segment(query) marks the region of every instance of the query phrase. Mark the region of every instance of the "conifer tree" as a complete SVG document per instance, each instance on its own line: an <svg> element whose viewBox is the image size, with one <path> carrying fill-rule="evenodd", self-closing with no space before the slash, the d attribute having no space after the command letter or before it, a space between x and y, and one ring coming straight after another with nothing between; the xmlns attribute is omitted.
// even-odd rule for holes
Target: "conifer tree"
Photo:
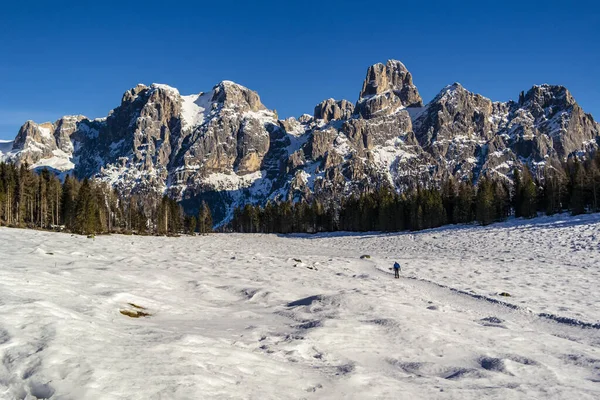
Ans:
<svg viewBox="0 0 600 400"><path fill-rule="evenodd" d="M514 210L515 217L520 218L522 215L522 196L523 188L521 174L518 168L515 168L513 172L514 192L512 201Z"/></svg>
<svg viewBox="0 0 600 400"><path fill-rule="evenodd" d="M456 223L468 223L473 221L474 217L473 208L474 210L474 190L473 185L469 182L462 182L459 186L459 191L457 199L456 212Z"/></svg>
<svg viewBox="0 0 600 400"><path fill-rule="evenodd" d="M263 232L270 233L274 232L274 222L276 218L275 207L270 201L268 201L264 208L263 217L261 220L262 230Z"/></svg>
<svg viewBox="0 0 600 400"><path fill-rule="evenodd" d="M510 195L508 187L504 183L497 180L494 180L492 183L493 200L494 208L494 221L500 221L505 220L510 214Z"/></svg>
<svg viewBox="0 0 600 400"><path fill-rule="evenodd" d="M188 230L188 234L193 235L195 234L197 224L197 220L195 216L191 215L193 216L189 216Z"/></svg>
<svg viewBox="0 0 600 400"><path fill-rule="evenodd" d="M390 191L387 187L384 187L378 191L378 210L377 225L376 229L383 231L391 231L395 230L395 221L396 205L394 193Z"/></svg>
<svg viewBox="0 0 600 400"><path fill-rule="evenodd" d="M490 224L494 221L495 217L494 192L493 193L492 185L487 178L481 178L478 187L476 198L476 217L478 222L482 225L486 225Z"/></svg>
<svg viewBox="0 0 600 400"><path fill-rule="evenodd" d="M454 178L450 177L444 182L442 189L442 195L443 207L446 212L446 216L445 220L450 224L455 224L457 221L456 215L457 211L458 196L456 184Z"/></svg>
<svg viewBox="0 0 600 400"><path fill-rule="evenodd" d="M74 222L76 192L76 187L73 182L73 179L68 175L67 175L63 184L62 196L61 201L61 222L69 228L73 226Z"/></svg>
<svg viewBox="0 0 600 400"><path fill-rule="evenodd" d="M586 170L587 172L587 177L589 197L589 203L591 212L596 212L600 211L600 151L597 151L594 158L589 157Z"/></svg>
<svg viewBox="0 0 600 400"><path fill-rule="evenodd" d="M209 207L205 201L203 201L200 206L199 210L198 219L198 230L200 234L207 234L212 232L212 226L213 224L211 212ZM252 222L256 223L257 222L254 215L254 210L252 206L248 204L244 209L244 212L251 214ZM243 226L242 222L242 232L252 232L252 230L245 230L246 226ZM254 225L249 228L254 230ZM241 216L242 220L244 219L244 216ZM250 226L250 220L249 223Z"/></svg>
<svg viewBox="0 0 600 400"><path fill-rule="evenodd" d="M213 224L212 213L207 203L204 208L204 221L206 228L206 232L209 233L213 231Z"/></svg>
<svg viewBox="0 0 600 400"><path fill-rule="evenodd" d="M562 211L562 198L564 194L564 187L562 180L557 171L553 168L546 168L544 172L544 181L542 189L542 199L545 213L549 216Z"/></svg>
<svg viewBox="0 0 600 400"><path fill-rule="evenodd" d="M576 159L574 158L570 173L571 185L570 210L573 215L577 215L585 213L586 199L586 174L582 164Z"/></svg>
<svg viewBox="0 0 600 400"><path fill-rule="evenodd" d="M522 179L520 183L520 216L527 218L534 218L537 214L537 188L534 182L531 174L528 168L525 166L522 175Z"/></svg>
<svg viewBox="0 0 600 400"><path fill-rule="evenodd" d="M93 234L98 233L98 228L99 224L98 217L98 206L89 181L86 177L82 183L78 193L75 208L74 224L72 230L81 234Z"/></svg>

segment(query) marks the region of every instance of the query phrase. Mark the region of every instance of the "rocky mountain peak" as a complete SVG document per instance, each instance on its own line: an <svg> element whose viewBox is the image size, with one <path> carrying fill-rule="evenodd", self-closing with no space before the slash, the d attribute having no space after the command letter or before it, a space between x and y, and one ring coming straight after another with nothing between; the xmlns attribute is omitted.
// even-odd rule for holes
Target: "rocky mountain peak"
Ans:
<svg viewBox="0 0 600 400"><path fill-rule="evenodd" d="M442 89L427 106L414 122L414 128L416 136L423 147L430 149L435 156L452 158L459 154L461 158L465 159L473 156L476 152L477 142L489 140L498 129L502 119L501 115L506 112L505 108L485 97L471 92L456 82ZM461 141L467 141L454 149L449 145L439 145L443 143L449 143ZM465 156L468 152L472 156Z"/></svg>
<svg viewBox="0 0 600 400"><path fill-rule="evenodd" d="M464 95L470 92L463 87L460 83L456 82L452 84L445 86L433 99L429 104L433 104L442 102L446 102L452 99L454 99L458 96Z"/></svg>
<svg viewBox="0 0 600 400"><path fill-rule="evenodd" d="M454 84L448 85L440 91L428 105L429 106L439 104L449 107L466 106L472 106L489 110L494 103L488 98L476 93L471 92L459 83L455 82Z"/></svg>
<svg viewBox="0 0 600 400"><path fill-rule="evenodd" d="M23 149L30 143L36 143L45 144L51 142L53 139L52 132L53 134L53 125L49 122L38 124L33 121L29 120L21 127L15 139L14 144L14 149Z"/></svg>
<svg viewBox="0 0 600 400"><path fill-rule="evenodd" d="M545 85L534 85L526 94L521 93L519 100L519 106L531 106L543 108L559 106L565 106L567 107L576 104L576 102L569 91L564 86L543 84Z"/></svg>
<svg viewBox="0 0 600 400"><path fill-rule="evenodd" d="M438 94L435 98L440 97L444 95L449 94L456 92L460 92L467 91L459 82L454 82L453 84L445 86Z"/></svg>
<svg viewBox="0 0 600 400"><path fill-rule="evenodd" d="M388 92L394 92L400 99L404 106L422 106L422 100L415 85L413 83L411 74L405 66L400 61L394 60L388 60L386 64L378 63L368 68L366 77L359 97L364 98Z"/></svg>
<svg viewBox="0 0 600 400"><path fill-rule="evenodd" d="M310 115L305 113L306 114L302 114L299 118L298 116L298 121L303 124L308 124L312 122L313 120L313 116Z"/></svg>
<svg viewBox="0 0 600 400"><path fill-rule="evenodd" d="M413 83L412 76L406 67L400 61L392 60L388 60L386 64L378 63L368 68L356 108L359 114L364 118L371 118L379 116L388 115L395 112L398 108L413 107L421 107L423 104L422 99L416 87Z"/></svg>
<svg viewBox="0 0 600 400"><path fill-rule="evenodd" d="M255 111L266 110L266 107L261 103L259 95L256 92L234 82L225 80L216 85L213 89L213 95L211 101L222 104L226 108L230 108L242 111Z"/></svg>
<svg viewBox="0 0 600 400"><path fill-rule="evenodd" d="M141 84L137 84L135 87L125 92L122 97L121 103L130 103L134 101L138 96L139 94L148 90L149 89L147 85Z"/></svg>
<svg viewBox="0 0 600 400"><path fill-rule="evenodd" d="M517 154L522 157L529 157L533 154L539 161L555 154L561 159L582 151L593 151L598 148L600 136L600 126L594 122L593 117L582 110L565 86L543 84L534 86L527 92L521 92L518 102L509 102L510 111L509 122L507 126L509 134L513 137L516 144Z"/></svg>
<svg viewBox="0 0 600 400"><path fill-rule="evenodd" d="M164 84L157 83L153 83L150 87L151 90L154 91L160 90L168 92L174 94L179 95L179 90L171 86Z"/></svg>
<svg viewBox="0 0 600 400"><path fill-rule="evenodd" d="M350 118L354 111L354 105L346 100L341 100L337 101L332 98L320 102L315 108L314 111L314 119L321 119L327 122L332 121L330 120L346 119Z"/></svg>

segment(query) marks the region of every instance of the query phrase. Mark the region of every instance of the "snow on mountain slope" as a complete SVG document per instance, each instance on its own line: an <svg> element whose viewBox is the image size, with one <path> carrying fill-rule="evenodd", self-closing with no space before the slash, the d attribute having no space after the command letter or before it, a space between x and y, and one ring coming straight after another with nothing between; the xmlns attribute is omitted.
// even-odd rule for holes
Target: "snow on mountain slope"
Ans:
<svg viewBox="0 0 600 400"><path fill-rule="evenodd" d="M557 217L525 221L515 220L489 227L459 226L414 233L297 236L225 234L177 238L122 236L85 237L27 230L0 228L0 253L3 257L0 290L0 398L150 399L218 398L261 399L351 399L379 398L443 399L517 398L598 399L600 326L583 328L564 318L562 323L537 314L550 313L598 325L600 292L599 216L592 215L575 218ZM403 265L402 279L394 280L389 269L395 259ZM499 305L476 295L508 303L518 308ZM150 316L130 318L140 311Z"/></svg>
<svg viewBox="0 0 600 400"><path fill-rule="evenodd" d="M211 99L214 92L210 92L206 93L201 93L198 95L181 96L182 102L182 114L181 112L182 123L187 127L193 127L202 125L204 122L206 114L211 111Z"/></svg>
<svg viewBox="0 0 600 400"><path fill-rule="evenodd" d="M8 153L12 150L12 146L14 141L10 140L0 140L0 158L7 154Z"/></svg>
<svg viewBox="0 0 600 400"><path fill-rule="evenodd" d="M402 147L402 141L398 139L387 141L386 146L377 147L373 150L374 164L387 178L390 184L394 185L394 175L397 175L397 169L397 165L403 161L415 157L415 155L406 151ZM393 169L395 165L396 169Z"/></svg>
<svg viewBox="0 0 600 400"><path fill-rule="evenodd" d="M53 169L59 171L69 171L73 169L75 165L71 160L71 155L59 149L55 149L57 150L53 150L53 157L49 158L44 158L35 163L30 167L35 168L48 168Z"/></svg>

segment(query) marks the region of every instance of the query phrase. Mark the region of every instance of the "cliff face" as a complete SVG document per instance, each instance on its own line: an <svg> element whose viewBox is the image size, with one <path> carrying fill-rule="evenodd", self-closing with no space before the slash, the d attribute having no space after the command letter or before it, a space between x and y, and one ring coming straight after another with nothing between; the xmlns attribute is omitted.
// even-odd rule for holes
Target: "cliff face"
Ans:
<svg viewBox="0 0 600 400"><path fill-rule="evenodd" d="M314 197L330 200L386 185L402 190L417 184L435 183L450 176L477 181L482 174L510 180L513 169L527 165L535 172L575 154L597 149L600 142L600 127L589 114L585 114L565 87L557 86L535 86L519 96L518 102L499 103L470 92L457 83L446 87L425 107L410 73L401 62L391 61L369 67L356 105L344 100L327 99L316 106L312 117L306 114L297 119L279 120L275 112L265 108L256 92L229 81L220 82L209 92L183 96L174 88L164 85L139 85L125 92L119 105L106 118L93 120L80 116L66 116L53 123L26 122L18 133L10 149L5 149L0 157L19 163L104 180L125 193L156 192L169 194L191 208L202 199L210 200L219 218L226 219L234 206L248 202L264 202L278 199L309 200Z"/></svg>

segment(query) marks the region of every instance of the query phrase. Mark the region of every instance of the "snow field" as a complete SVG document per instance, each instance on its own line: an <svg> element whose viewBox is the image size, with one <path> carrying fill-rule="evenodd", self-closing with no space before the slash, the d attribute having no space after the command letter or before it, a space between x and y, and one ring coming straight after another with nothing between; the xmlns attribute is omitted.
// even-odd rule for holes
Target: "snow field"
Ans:
<svg viewBox="0 0 600 400"><path fill-rule="evenodd" d="M516 398L593 399L600 397L600 329L585 328L540 317L538 313L550 313L591 323L598 322L600 255L599 246L600 216L569 218L561 216L530 221L513 221L488 227L460 226L413 233L392 234L292 236L225 234L176 238L121 236L85 237L35 231L0 228L0 399L195 399L199 398L240 399L366 399L445 399ZM396 258L403 264L402 279L395 280L389 269ZM519 306L515 309L470 296L469 292ZM120 312L147 312L149 317L131 318Z"/></svg>

